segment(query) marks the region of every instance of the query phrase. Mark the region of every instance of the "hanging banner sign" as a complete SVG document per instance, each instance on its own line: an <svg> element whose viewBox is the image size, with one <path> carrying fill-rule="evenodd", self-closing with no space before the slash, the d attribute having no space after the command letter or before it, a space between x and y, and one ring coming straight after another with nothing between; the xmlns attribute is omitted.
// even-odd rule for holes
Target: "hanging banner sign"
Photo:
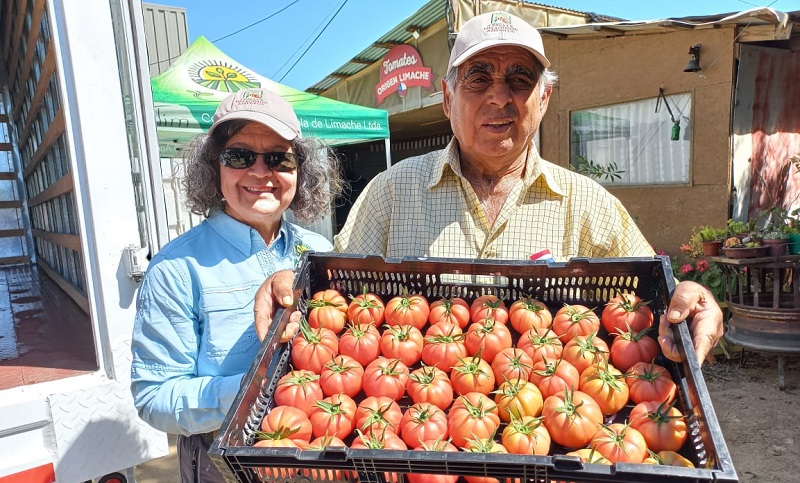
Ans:
<svg viewBox="0 0 800 483"><path fill-rule="evenodd" d="M423 66L421 57L415 48L409 45L400 45L391 49L382 60L380 72L380 79L375 89L378 106L392 93L397 92L402 98L409 87L424 87L431 88L433 83L433 76L431 68Z"/></svg>

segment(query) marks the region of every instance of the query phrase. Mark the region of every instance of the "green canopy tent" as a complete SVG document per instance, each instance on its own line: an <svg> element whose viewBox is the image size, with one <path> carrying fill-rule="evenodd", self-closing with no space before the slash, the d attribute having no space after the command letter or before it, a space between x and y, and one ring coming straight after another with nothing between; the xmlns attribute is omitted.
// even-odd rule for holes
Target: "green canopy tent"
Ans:
<svg viewBox="0 0 800 483"><path fill-rule="evenodd" d="M260 87L269 89L279 94L291 103L300 121L302 135L321 138L331 145L349 144L384 139L387 144L389 138L388 111L350 104L311 94L280 84L253 72L226 55L201 35L180 55L169 69L151 80L160 152L162 157L176 157L184 144L210 127L213 115L220 101L232 92L248 88ZM389 146L386 145L387 167L391 164L389 160Z"/></svg>

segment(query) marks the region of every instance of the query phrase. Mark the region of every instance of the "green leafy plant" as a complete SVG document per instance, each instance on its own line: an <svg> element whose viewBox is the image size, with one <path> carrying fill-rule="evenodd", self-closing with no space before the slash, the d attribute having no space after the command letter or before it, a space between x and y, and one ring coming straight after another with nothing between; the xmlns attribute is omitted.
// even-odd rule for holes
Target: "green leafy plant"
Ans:
<svg viewBox="0 0 800 483"><path fill-rule="evenodd" d="M607 166L603 166L581 155L577 155L575 164L571 165L571 169L576 172L595 179L603 178L608 181L614 182L613 181L621 179L625 171L619 170L616 162L609 162Z"/></svg>
<svg viewBox="0 0 800 483"><path fill-rule="evenodd" d="M705 225L696 230L695 234L699 239L700 242L712 242L721 241L725 238L726 230L722 229L717 229L709 225Z"/></svg>

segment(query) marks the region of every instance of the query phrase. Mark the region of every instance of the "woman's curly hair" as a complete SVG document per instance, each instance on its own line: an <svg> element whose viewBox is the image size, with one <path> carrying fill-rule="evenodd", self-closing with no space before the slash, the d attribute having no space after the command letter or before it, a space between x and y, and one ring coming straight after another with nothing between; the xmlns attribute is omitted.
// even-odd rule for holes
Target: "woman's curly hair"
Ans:
<svg viewBox="0 0 800 483"><path fill-rule="evenodd" d="M192 213L208 217L212 212L224 210L225 203L221 190L219 156L227 141L251 121L241 120L234 120L223 123L216 128L211 136L204 134L199 135L188 145L182 162L181 185L186 205ZM296 194L290 206L296 218L303 223L311 222L329 213L333 200L339 195L345 184L338 159L331 149L318 140L310 138L297 138L291 142L293 150L299 161Z"/></svg>

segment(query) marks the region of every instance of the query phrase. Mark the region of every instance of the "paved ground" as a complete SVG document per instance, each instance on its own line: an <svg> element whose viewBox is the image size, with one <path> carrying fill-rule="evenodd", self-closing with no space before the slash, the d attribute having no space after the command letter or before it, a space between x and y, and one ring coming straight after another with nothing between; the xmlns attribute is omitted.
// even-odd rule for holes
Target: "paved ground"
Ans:
<svg viewBox="0 0 800 483"><path fill-rule="evenodd" d="M137 466L135 470L136 483L174 483L178 481L178 475L177 456L175 448L175 435L169 435L169 440L170 451L169 455L156 459L144 464Z"/></svg>

